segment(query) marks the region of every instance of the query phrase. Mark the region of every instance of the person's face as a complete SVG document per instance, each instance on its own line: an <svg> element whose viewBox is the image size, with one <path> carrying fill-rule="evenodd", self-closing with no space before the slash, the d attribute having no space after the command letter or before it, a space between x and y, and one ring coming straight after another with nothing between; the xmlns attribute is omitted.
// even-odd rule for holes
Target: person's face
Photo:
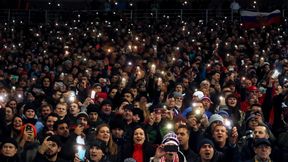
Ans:
<svg viewBox="0 0 288 162"><path fill-rule="evenodd" d="M67 124L68 123L63 123L59 125L58 126L56 130L56 134L63 137L68 137L70 135L69 128Z"/></svg>
<svg viewBox="0 0 288 162"><path fill-rule="evenodd" d="M36 99L35 98L32 94L33 93L27 93L27 101L32 102Z"/></svg>
<svg viewBox="0 0 288 162"><path fill-rule="evenodd" d="M53 157L58 154L61 150L61 147L58 146L56 142L51 141L47 141L50 142L48 144L48 148L46 152L45 150L45 155L48 157Z"/></svg>
<svg viewBox="0 0 288 162"><path fill-rule="evenodd" d="M21 118L17 117L15 117L13 121L13 128L17 130L20 130L23 124L23 122Z"/></svg>
<svg viewBox="0 0 288 162"><path fill-rule="evenodd" d="M175 91L181 93L182 95L183 89L182 85L177 85L175 89Z"/></svg>
<svg viewBox="0 0 288 162"><path fill-rule="evenodd" d="M10 107L6 107L5 110L5 121L12 121L12 120L14 116L12 109Z"/></svg>
<svg viewBox="0 0 288 162"><path fill-rule="evenodd" d="M264 138L268 139L269 137L269 135L267 133L266 127L262 126L256 126L254 130L254 135L255 139L260 138Z"/></svg>
<svg viewBox="0 0 288 162"><path fill-rule="evenodd" d="M210 108L211 104L211 102L207 99L205 99L201 101L203 105L203 107L206 109L204 110L208 110Z"/></svg>
<svg viewBox="0 0 288 162"><path fill-rule="evenodd" d="M261 121L262 123L263 119L263 113L261 107L257 106L253 106L251 109L251 111L255 116L255 117L259 123Z"/></svg>
<svg viewBox="0 0 288 162"><path fill-rule="evenodd" d="M96 86L94 90L95 90L96 94L98 92L102 92L102 90L101 86Z"/></svg>
<svg viewBox="0 0 288 162"><path fill-rule="evenodd" d="M133 138L133 142L136 144L143 144L145 140L145 134L143 129L139 128L135 130L134 133Z"/></svg>
<svg viewBox="0 0 288 162"><path fill-rule="evenodd" d="M117 93L117 89L112 89L109 95L111 98L114 98Z"/></svg>
<svg viewBox="0 0 288 162"><path fill-rule="evenodd" d="M228 137L227 130L225 127L226 126L216 126L214 129L212 136L214 140L218 143L222 143L225 142Z"/></svg>
<svg viewBox="0 0 288 162"><path fill-rule="evenodd" d="M258 112L262 113L262 108L258 106L253 106L251 109L252 112Z"/></svg>
<svg viewBox="0 0 288 162"><path fill-rule="evenodd" d="M257 146L259 147L254 147L254 151L257 156L261 159L265 160L270 159L269 157L271 153L271 147L267 145L262 144L262 145Z"/></svg>
<svg viewBox="0 0 288 162"><path fill-rule="evenodd" d="M122 138L124 134L124 130L119 128L114 128L116 129L112 129L112 133L113 137L118 138Z"/></svg>
<svg viewBox="0 0 288 162"><path fill-rule="evenodd" d="M214 148L209 144L206 144L202 145L199 152L201 159L206 160L211 160L213 158L214 152Z"/></svg>
<svg viewBox="0 0 288 162"><path fill-rule="evenodd" d="M189 80L187 79L183 79L183 82L182 82L185 88L186 86L186 88L189 87Z"/></svg>
<svg viewBox="0 0 288 162"><path fill-rule="evenodd" d="M73 102L70 106L69 112L74 116L75 116L80 112L80 108L79 108L78 104L74 103Z"/></svg>
<svg viewBox="0 0 288 162"><path fill-rule="evenodd" d="M207 81L205 81L200 84L201 90L203 88L204 89L208 89L210 87L210 83Z"/></svg>
<svg viewBox="0 0 288 162"><path fill-rule="evenodd" d="M46 121L46 123L45 123L47 128L48 128L49 131L52 131L53 130L53 126L56 121L58 120L57 117L51 116L49 116Z"/></svg>
<svg viewBox="0 0 288 162"><path fill-rule="evenodd" d="M187 124L191 127L193 128L194 127L198 124L197 119L195 116L196 115L192 115L192 114L188 116L187 119Z"/></svg>
<svg viewBox="0 0 288 162"><path fill-rule="evenodd" d="M140 108L140 103L138 102L134 102L134 108Z"/></svg>
<svg viewBox="0 0 288 162"><path fill-rule="evenodd" d="M84 127L88 125L88 123L87 118L86 118L82 116L78 118L77 121L80 125L84 126Z"/></svg>
<svg viewBox="0 0 288 162"><path fill-rule="evenodd" d="M189 135L187 129L183 128L179 128L176 133L177 134L177 138L179 141L180 145L184 145L188 143L189 139Z"/></svg>
<svg viewBox="0 0 288 162"><path fill-rule="evenodd" d="M170 98L167 98L167 104L168 108L176 107L175 106L176 102L175 104L175 98L173 97Z"/></svg>
<svg viewBox="0 0 288 162"><path fill-rule="evenodd" d="M67 113L67 109L65 105L60 105L59 103L56 107L55 112L56 113L61 117L65 117Z"/></svg>
<svg viewBox="0 0 288 162"><path fill-rule="evenodd" d="M9 157L13 157L17 152L17 148L11 143L6 143L2 146L1 151L1 152L4 156Z"/></svg>
<svg viewBox="0 0 288 162"><path fill-rule="evenodd" d="M255 118L251 118L253 119L249 120L248 126L253 130L256 129L254 128L258 126L258 124L259 124L257 119Z"/></svg>
<svg viewBox="0 0 288 162"><path fill-rule="evenodd" d="M131 94L129 93L124 93L124 99L125 99L131 103L133 100L133 98Z"/></svg>
<svg viewBox="0 0 288 162"><path fill-rule="evenodd" d="M235 107L237 104L237 99L233 97L229 97L227 100L227 102L228 106Z"/></svg>
<svg viewBox="0 0 288 162"><path fill-rule="evenodd" d="M101 140L107 143L109 142L110 136L110 129L108 127L104 126L105 127L101 127L99 130L97 136L96 134L96 138Z"/></svg>
<svg viewBox="0 0 288 162"><path fill-rule="evenodd" d="M97 147L96 146L92 146L89 150L90 159L93 161L100 161L104 155L103 151Z"/></svg>
<svg viewBox="0 0 288 162"><path fill-rule="evenodd" d="M47 88L50 87L50 79L46 78L44 78L43 81L43 87Z"/></svg>
<svg viewBox="0 0 288 162"><path fill-rule="evenodd" d="M158 123L161 121L162 117L162 113L160 112L155 112L154 118L155 116L155 122Z"/></svg>
<svg viewBox="0 0 288 162"><path fill-rule="evenodd" d="M111 113L112 109L111 105L110 104L106 104L102 106L101 109L104 114L109 115Z"/></svg>
<svg viewBox="0 0 288 162"><path fill-rule="evenodd" d="M25 115L27 118L31 118L30 119L35 117L35 111L33 109L28 109L25 113Z"/></svg>
<svg viewBox="0 0 288 162"><path fill-rule="evenodd" d="M8 105L10 107L15 110L17 106L17 102L15 101L10 101Z"/></svg>
<svg viewBox="0 0 288 162"><path fill-rule="evenodd" d="M175 104L178 104L176 105L181 104L182 104L183 98L184 97L175 97Z"/></svg>
<svg viewBox="0 0 288 162"><path fill-rule="evenodd" d="M138 92L136 88L133 88L129 91L135 96L137 96Z"/></svg>
<svg viewBox="0 0 288 162"><path fill-rule="evenodd" d="M62 96L62 93L59 91L58 91L54 93L53 96L54 100L58 101Z"/></svg>
<svg viewBox="0 0 288 162"><path fill-rule="evenodd" d="M47 107L43 107L41 111L41 116L45 118L46 117L52 112L49 106L45 106Z"/></svg>
<svg viewBox="0 0 288 162"><path fill-rule="evenodd" d="M91 112L90 111L89 116L90 121L95 122L97 121L98 117L98 113L96 112Z"/></svg>
<svg viewBox="0 0 288 162"><path fill-rule="evenodd" d="M125 120L129 121L133 119L133 114L131 110L129 109L125 109L124 112L123 116Z"/></svg>
<svg viewBox="0 0 288 162"><path fill-rule="evenodd" d="M246 79L245 83L247 88L248 87L252 86L252 81L247 79Z"/></svg>
<svg viewBox="0 0 288 162"><path fill-rule="evenodd" d="M116 83L118 81L119 77L116 75L114 75L111 80L111 83Z"/></svg>
<svg viewBox="0 0 288 162"><path fill-rule="evenodd" d="M132 118L133 122L137 123L138 122L141 120L140 116L138 114L134 114Z"/></svg>
<svg viewBox="0 0 288 162"><path fill-rule="evenodd" d="M216 81L218 82L220 79L220 74L218 73L215 74L211 77Z"/></svg>

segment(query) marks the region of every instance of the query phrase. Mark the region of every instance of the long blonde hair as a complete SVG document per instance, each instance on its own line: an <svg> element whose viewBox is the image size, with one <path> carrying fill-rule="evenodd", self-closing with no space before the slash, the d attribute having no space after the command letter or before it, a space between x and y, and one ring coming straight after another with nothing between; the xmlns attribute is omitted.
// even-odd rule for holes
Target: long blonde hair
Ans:
<svg viewBox="0 0 288 162"><path fill-rule="evenodd" d="M107 145L108 147L108 151L110 154L111 155L117 155L118 151L117 144L113 141L112 137L112 133L110 132L110 137ZM110 130L110 126L108 124L104 123L105 124L101 124L97 126L95 134L97 139L97 136L99 132L100 129L104 127L105 127L109 128L109 132Z"/></svg>

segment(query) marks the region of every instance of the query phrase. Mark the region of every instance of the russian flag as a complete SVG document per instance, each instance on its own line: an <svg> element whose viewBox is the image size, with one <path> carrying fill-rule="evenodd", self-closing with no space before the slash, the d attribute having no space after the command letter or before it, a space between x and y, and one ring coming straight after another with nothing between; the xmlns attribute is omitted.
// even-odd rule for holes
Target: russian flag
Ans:
<svg viewBox="0 0 288 162"><path fill-rule="evenodd" d="M250 28L260 28L264 26L268 26L274 24L281 24L282 16L281 17L281 12L280 10L276 10L272 12L260 12L244 11L240 11L241 18L243 23L243 27L247 29Z"/></svg>

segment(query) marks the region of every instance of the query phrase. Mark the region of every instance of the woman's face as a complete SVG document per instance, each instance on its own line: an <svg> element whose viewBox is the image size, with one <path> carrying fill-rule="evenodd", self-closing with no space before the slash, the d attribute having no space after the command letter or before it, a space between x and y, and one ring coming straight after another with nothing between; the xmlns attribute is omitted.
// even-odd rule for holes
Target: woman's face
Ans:
<svg viewBox="0 0 288 162"><path fill-rule="evenodd" d="M237 99L233 97L231 97L227 99L227 102L228 106L235 107L237 104Z"/></svg>
<svg viewBox="0 0 288 162"><path fill-rule="evenodd" d="M100 161L104 155L103 151L96 146L92 146L89 150L90 158L92 161Z"/></svg>
<svg viewBox="0 0 288 162"><path fill-rule="evenodd" d="M43 81L43 87L48 88L50 87L50 79L48 78L44 78Z"/></svg>
<svg viewBox="0 0 288 162"><path fill-rule="evenodd" d="M70 110L69 108L70 113L74 116L76 116L80 111L78 104L74 103L73 102L70 106Z"/></svg>
<svg viewBox="0 0 288 162"><path fill-rule="evenodd" d="M97 136L96 134L96 138L101 140L107 143L109 142L110 136L110 129L108 127L104 126L105 127L101 127L99 130Z"/></svg>
<svg viewBox="0 0 288 162"><path fill-rule="evenodd" d="M139 128L134 131L133 140L135 144L143 144L145 140L145 134L143 129Z"/></svg>
<svg viewBox="0 0 288 162"><path fill-rule="evenodd" d="M17 106L17 102L13 100L9 102L8 105L10 107L15 110Z"/></svg>
<svg viewBox="0 0 288 162"><path fill-rule="evenodd" d="M19 117L15 117L13 121L13 128L17 130L20 130L23 124L23 122L21 118Z"/></svg>

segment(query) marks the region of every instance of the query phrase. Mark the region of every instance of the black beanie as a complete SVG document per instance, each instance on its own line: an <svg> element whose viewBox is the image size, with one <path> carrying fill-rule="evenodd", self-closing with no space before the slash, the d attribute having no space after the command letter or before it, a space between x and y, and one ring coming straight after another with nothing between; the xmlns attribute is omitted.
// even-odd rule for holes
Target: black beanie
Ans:
<svg viewBox="0 0 288 162"><path fill-rule="evenodd" d="M104 154L106 151L106 143L103 141L95 139L96 140L89 141L88 144L90 148L94 146L95 146L100 149L101 149Z"/></svg>
<svg viewBox="0 0 288 162"><path fill-rule="evenodd" d="M100 107L102 107L104 105L108 104L112 106L113 106L113 104L111 100L107 99L106 99L101 102L101 106Z"/></svg>
<svg viewBox="0 0 288 162"><path fill-rule="evenodd" d="M30 109L34 110L36 113L36 108L35 104L31 103L27 103L27 105L26 103L23 110L23 114L25 114L26 111Z"/></svg>
<svg viewBox="0 0 288 162"><path fill-rule="evenodd" d="M198 143L197 152L198 150L198 154L201 148L204 144L208 144L212 146L213 148L214 149L215 149L214 144L210 139L205 138L199 141L201 142Z"/></svg>
<svg viewBox="0 0 288 162"><path fill-rule="evenodd" d="M99 107L97 104L89 104L87 107L87 112L88 116L91 112L95 112L99 113L100 108Z"/></svg>
<svg viewBox="0 0 288 162"><path fill-rule="evenodd" d="M12 144L18 149L18 144L15 139L9 138L5 138L2 142L0 146L1 150L3 146L3 145L7 143L11 143Z"/></svg>

